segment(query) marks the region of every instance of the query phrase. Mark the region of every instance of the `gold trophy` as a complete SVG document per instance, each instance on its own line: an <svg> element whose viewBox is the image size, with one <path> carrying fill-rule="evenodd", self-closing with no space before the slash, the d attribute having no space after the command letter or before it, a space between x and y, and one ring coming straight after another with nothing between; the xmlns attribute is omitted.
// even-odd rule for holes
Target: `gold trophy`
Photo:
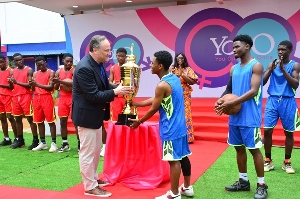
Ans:
<svg viewBox="0 0 300 199"><path fill-rule="evenodd" d="M136 107L131 107L131 103L133 99L136 95L138 91L139 87L140 78L141 72L141 68L135 63L136 61L136 57L133 53L134 44L132 42L131 49L131 53L132 54L128 55L127 54L126 63L121 66L120 67L121 75L121 79L123 82L123 86L131 86L133 90L133 92L132 93L127 95L123 95L123 99L124 98L126 102L121 114L118 115L118 121L115 123L118 125L125 125L130 126L132 122L128 121L128 118L135 119L137 118L137 111Z"/></svg>

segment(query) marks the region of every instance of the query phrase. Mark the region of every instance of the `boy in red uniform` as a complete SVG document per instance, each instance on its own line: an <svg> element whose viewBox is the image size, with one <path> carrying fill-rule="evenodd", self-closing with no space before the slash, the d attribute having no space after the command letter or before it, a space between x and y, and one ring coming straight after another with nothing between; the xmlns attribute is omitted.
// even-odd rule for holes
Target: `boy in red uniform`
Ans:
<svg viewBox="0 0 300 199"><path fill-rule="evenodd" d="M53 82L51 81L55 74L52 70L47 68L45 57L40 56L35 59L36 66L39 70L33 73L33 79L30 84L34 90L33 105L34 116L33 119L34 123L37 123L40 137L40 142L38 146L31 150L36 151L48 149L45 138L45 126L44 122L46 118L49 125L52 139L51 148L50 146L49 152L56 152L58 149L56 143L56 127L55 123L56 119L54 107L54 102L52 94L54 87Z"/></svg>
<svg viewBox="0 0 300 199"><path fill-rule="evenodd" d="M12 111L12 115L15 116L17 133L18 137L11 146L12 149L19 148L25 146L23 135L23 123L22 119L23 115L25 115L30 125L33 137L33 142L27 149L30 150L38 145L39 142L37 132L37 127L35 123L33 123L33 119L32 114L33 114L32 107L32 94L31 87L29 84L32 80L33 70L28 66L24 66L24 61L22 56L20 53L16 53L13 55L13 59L16 66L11 73L11 77L8 81L14 84L13 97Z"/></svg>
<svg viewBox="0 0 300 199"><path fill-rule="evenodd" d="M63 81L66 79L73 79L74 68L73 65L73 55L68 53L67 53L63 55L63 59L64 67L57 70L55 76L56 77L52 80L55 84L54 88L58 90L59 88L60 92L59 95L60 95L59 99L58 110L58 115L60 118L61 131L62 141L62 145L58 151L59 152L63 152L71 150L67 139L68 133L67 126L68 118L71 112L72 100L72 90L68 90L64 88L68 87L72 87L72 81ZM78 140L78 149L80 148L80 144L78 136L77 127L75 127Z"/></svg>
<svg viewBox="0 0 300 199"><path fill-rule="evenodd" d="M7 66L6 59L1 53L0 55L0 118L3 132L4 136L4 141L0 142L0 146L2 146L11 145L12 143L11 139L9 138L8 131L8 126L7 119L9 120L14 133L15 138L16 140L17 136L16 125L15 120L11 114L12 108L12 94L13 84L8 82L8 80L10 77L10 72L12 69Z"/></svg>
<svg viewBox="0 0 300 199"><path fill-rule="evenodd" d="M109 83L118 86L120 83L121 79L121 75L120 66L121 66L125 63L127 52L125 48L118 48L116 53L116 57L118 61L118 63L112 66L110 70L109 81ZM122 111L124 107L125 103L125 101L122 95L118 95L111 103L111 118L113 121L117 121L118 119L118 113L119 115Z"/></svg>

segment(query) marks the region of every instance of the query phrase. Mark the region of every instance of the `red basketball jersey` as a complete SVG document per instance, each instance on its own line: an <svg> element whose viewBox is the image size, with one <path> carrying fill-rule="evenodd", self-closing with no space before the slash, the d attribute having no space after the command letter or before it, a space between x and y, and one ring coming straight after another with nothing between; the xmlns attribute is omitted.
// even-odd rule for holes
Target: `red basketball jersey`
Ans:
<svg viewBox="0 0 300 199"><path fill-rule="evenodd" d="M13 71L13 78L18 82L24 83L28 83L28 71L29 67L27 66L26 66L21 70L17 69L19 68L14 68ZM22 86L15 84L14 83L14 88L13 95L16 96L26 94L31 94L32 92L30 88L26 88Z"/></svg>
<svg viewBox="0 0 300 199"><path fill-rule="evenodd" d="M112 66L113 68L114 81L115 83L119 83L121 80L121 73L119 64L116 64Z"/></svg>
<svg viewBox="0 0 300 199"><path fill-rule="evenodd" d="M36 83L43 85L49 85L50 81L50 75L52 71L51 69L48 69L44 72L43 72L40 70L36 72L35 77L34 79ZM50 91L46 90L42 88L36 87L35 86L34 94L51 94L53 91L54 90Z"/></svg>
<svg viewBox="0 0 300 199"><path fill-rule="evenodd" d="M10 78L10 72L12 69L8 67L7 68L5 71L1 71L0 69L0 84L5 85L9 84L8 83L7 79ZM6 95L11 96L12 94L12 90L8 89L9 88L4 88L0 87L0 95Z"/></svg>
<svg viewBox="0 0 300 199"><path fill-rule="evenodd" d="M64 68L61 68L59 71L58 76L59 74L59 78L60 80L69 79L73 79L73 73L74 67L72 67L69 71L65 71ZM60 96L72 96L72 92L67 92L62 89L60 89Z"/></svg>

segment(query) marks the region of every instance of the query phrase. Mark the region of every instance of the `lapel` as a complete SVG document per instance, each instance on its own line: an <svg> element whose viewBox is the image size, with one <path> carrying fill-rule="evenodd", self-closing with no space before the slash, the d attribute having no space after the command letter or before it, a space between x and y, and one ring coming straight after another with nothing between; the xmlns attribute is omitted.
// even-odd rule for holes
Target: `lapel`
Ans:
<svg viewBox="0 0 300 199"><path fill-rule="evenodd" d="M89 60L93 69L101 80L103 85L103 88L105 88L105 84L104 80L105 81L102 77L102 75L101 75L99 66L95 60L91 57L92 56L88 54L89 58Z"/></svg>

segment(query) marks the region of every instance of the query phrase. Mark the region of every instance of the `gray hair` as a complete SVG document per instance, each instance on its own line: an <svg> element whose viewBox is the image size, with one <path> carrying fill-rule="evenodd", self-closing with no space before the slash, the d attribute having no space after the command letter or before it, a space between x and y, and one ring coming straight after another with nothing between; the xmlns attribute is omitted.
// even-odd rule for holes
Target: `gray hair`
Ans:
<svg viewBox="0 0 300 199"><path fill-rule="evenodd" d="M92 37L89 44L89 51L92 52L93 52L93 48L100 48L101 46L101 41L106 40L104 39L108 39L104 36L102 35L96 35Z"/></svg>

